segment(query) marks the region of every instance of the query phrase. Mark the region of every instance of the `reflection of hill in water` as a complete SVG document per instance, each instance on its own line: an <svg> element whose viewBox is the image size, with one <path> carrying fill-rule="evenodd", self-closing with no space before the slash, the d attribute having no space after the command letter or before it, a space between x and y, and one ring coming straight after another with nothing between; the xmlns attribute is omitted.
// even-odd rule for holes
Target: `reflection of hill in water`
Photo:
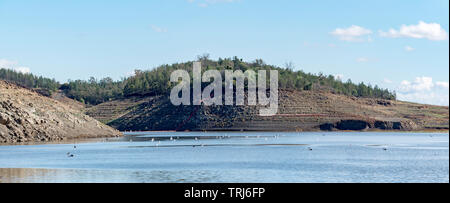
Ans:
<svg viewBox="0 0 450 203"><path fill-rule="evenodd" d="M1 168L0 171L0 183L12 183L16 182L20 183L33 182L32 180L40 177L45 177L47 173L52 173L51 170L45 169L33 169L13 168Z"/></svg>
<svg viewBox="0 0 450 203"><path fill-rule="evenodd" d="M208 171L192 171L188 170L184 171L178 171L174 172L161 170L162 171L145 171L123 170L87 170L65 169L49 169L5 168L0 168L0 183L72 183L70 182L79 183L117 182L124 182L141 183L145 182L149 183L154 182L201 182L213 182L218 176L218 172Z"/></svg>

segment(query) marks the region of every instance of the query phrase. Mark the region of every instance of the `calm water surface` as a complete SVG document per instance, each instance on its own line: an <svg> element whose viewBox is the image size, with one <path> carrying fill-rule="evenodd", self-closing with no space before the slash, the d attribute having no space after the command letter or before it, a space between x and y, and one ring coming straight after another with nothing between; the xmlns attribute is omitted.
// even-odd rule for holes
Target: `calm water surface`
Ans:
<svg viewBox="0 0 450 203"><path fill-rule="evenodd" d="M339 132L325 133L321 132L301 133L224 133L205 133L143 132L141 133L128 133L124 138L94 140L75 143L55 144L0 146L0 182L265 182L442 182L449 183L449 133L417 133Z"/></svg>

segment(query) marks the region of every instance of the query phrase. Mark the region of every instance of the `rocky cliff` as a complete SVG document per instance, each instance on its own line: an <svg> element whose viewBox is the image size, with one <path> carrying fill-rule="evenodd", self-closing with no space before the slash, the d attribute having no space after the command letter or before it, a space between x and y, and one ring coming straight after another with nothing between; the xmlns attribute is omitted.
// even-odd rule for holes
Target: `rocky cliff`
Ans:
<svg viewBox="0 0 450 203"><path fill-rule="evenodd" d="M113 137L122 135L120 132L84 114L78 109L58 101L41 95L35 92L4 81L0 81L0 143L30 142L47 141L52 141L76 138Z"/></svg>

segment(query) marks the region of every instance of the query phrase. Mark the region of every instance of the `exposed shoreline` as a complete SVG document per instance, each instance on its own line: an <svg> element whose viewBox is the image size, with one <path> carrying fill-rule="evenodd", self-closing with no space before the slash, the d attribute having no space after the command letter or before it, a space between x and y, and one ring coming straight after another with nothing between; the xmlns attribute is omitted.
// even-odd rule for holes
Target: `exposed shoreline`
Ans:
<svg viewBox="0 0 450 203"><path fill-rule="evenodd" d="M122 136L120 132L86 115L79 109L75 108L71 105L41 95L35 92L12 83L0 80L0 143L25 143L29 142L62 141L73 138L110 137Z"/></svg>
<svg viewBox="0 0 450 203"><path fill-rule="evenodd" d="M48 141L34 142L15 142L9 143L5 142L0 144L0 146L10 146L33 145L60 144L68 144L87 143L104 142L108 142L121 139L127 137L132 137L138 135L131 135L134 133L140 133L138 134L147 133L189 133L193 132L204 133L260 133L268 132L291 133L338 133L401 133L410 133L414 134L427 133L450 134L450 131L446 130L433 130L411 131L389 130L370 129L372 130L360 131L349 131L351 130L343 131L289 131L128 131L120 132L124 135L120 137L96 137L88 138L90 137L74 138L70 138L63 140Z"/></svg>
<svg viewBox="0 0 450 203"><path fill-rule="evenodd" d="M409 131L405 130L391 130L373 129L369 129L367 130L360 131L356 130L343 130L325 131L321 130L313 131L315 130L301 131L293 131L285 130L287 131L273 130L242 130L244 131L236 130L208 130L204 131L196 130L188 131L190 130L184 131L169 131L171 130L165 131L121 131L121 133L144 133L149 132L147 133L168 132L219 132L285 132L289 133L296 132L300 133L319 132L387 132L408 133L450 133L450 129L431 129L413 130Z"/></svg>

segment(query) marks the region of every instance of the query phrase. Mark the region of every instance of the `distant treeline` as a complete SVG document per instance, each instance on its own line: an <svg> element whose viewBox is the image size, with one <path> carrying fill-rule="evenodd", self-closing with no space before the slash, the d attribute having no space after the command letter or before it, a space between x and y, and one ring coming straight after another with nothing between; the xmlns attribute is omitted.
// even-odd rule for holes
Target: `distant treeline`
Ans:
<svg viewBox="0 0 450 203"><path fill-rule="evenodd" d="M109 77L99 80L92 77L87 81L83 80L68 81L67 83L61 85L60 89L64 92L67 97L74 99L86 104L95 105L108 101L119 98L123 98L123 95L125 80L118 81L114 81Z"/></svg>
<svg viewBox="0 0 450 203"><path fill-rule="evenodd" d="M338 94L342 94L350 96L373 98L379 98L391 100L395 100L396 96L395 92L391 92L387 89L383 89L376 86L367 85L363 83L355 84L350 80L344 82L331 75L325 75L321 73L317 75L294 70L293 64L288 64L283 68L265 64L263 60L259 59L252 62L245 62L237 57L224 59L220 58L216 61L210 60L206 54L205 56L200 56L198 60L202 62L202 72L212 69L221 70L223 75L223 70L241 70L244 72L247 70L253 70L256 72L259 70L279 70L279 88L306 91L314 90L321 91L327 91ZM175 70L182 69L188 71L192 76L192 70L193 62L180 63L169 65L163 65L149 71L136 71L135 76L126 79L124 89L124 96L141 95L156 95L169 93L172 87L177 84L170 83L170 74Z"/></svg>
<svg viewBox="0 0 450 203"><path fill-rule="evenodd" d="M56 91L61 86L58 82L53 79L45 78L41 76L39 76L39 77L29 73L23 73L8 69L0 69L0 79L15 83L22 86L32 89L41 89L49 91L50 93Z"/></svg>
<svg viewBox="0 0 450 203"><path fill-rule="evenodd" d="M87 81L83 80L68 81L67 83L60 84L53 79L38 77L31 74L25 74L5 69L0 69L0 79L11 81L30 88L39 88L46 89L51 92L61 89L69 97L84 103L94 105L107 101L125 97L136 96L159 95L170 93L171 88L176 84L170 83L170 74L175 70L182 69L187 71L192 75L192 66L193 62L188 62L169 65L163 65L151 70L146 71L136 70L135 75L118 81L115 81L110 78L106 78L99 80L92 78ZM279 70L279 88L306 91L327 91L332 93L358 97L377 98L392 100L396 99L396 92L391 92L387 89L383 89L376 86L367 85L363 83L355 84L350 80L344 82L331 75L305 73L300 70L295 72L292 64L286 64L286 67L282 68L266 64L260 59L250 62L245 62L237 57L221 59L220 57L218 61L210 60L208 55L203 55L197 59L202 62L202 71L213 69L222 70L241 70L244 72L248 70Z"/></svg>

